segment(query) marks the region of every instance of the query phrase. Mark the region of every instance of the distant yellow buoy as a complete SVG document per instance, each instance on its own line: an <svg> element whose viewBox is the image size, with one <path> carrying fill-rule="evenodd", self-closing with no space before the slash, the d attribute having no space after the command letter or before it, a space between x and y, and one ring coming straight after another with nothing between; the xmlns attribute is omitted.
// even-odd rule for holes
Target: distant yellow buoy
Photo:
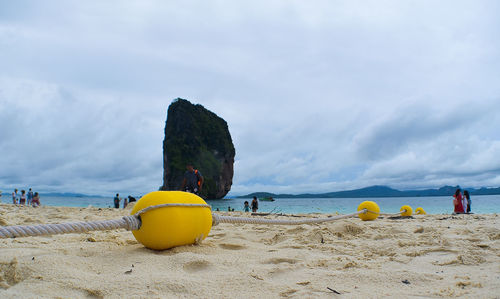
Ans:
<svg viewBox="0 0 500 299"><path fill-rule="evenodd" d="M411 207L412 206L406 205L405 205L401 207L400 212L401 212L401 216L411 216L413 211Z"/></svg>
<svg viewBox="0 0 500 299"><path fill-rule="evenodd" d="M425 210L421 207L418 207L417 209L416 207L415 214L422 215L426 215L426 214Z"/></svg>
<svg viewBox="0 0 500 299"><path fill-rule="evenodd" d="M368 212L366 213L362 213L358 215L359 218L364 221L369 221L374 220L378 218L380 212L380 208L379 207L375 202L371 201L363 201L358 207L357 211L360 211L364 209L368 210Z"/></svg>
<svg viewBox="0 0 500 299"><path fill-rule="evenodd" d="M137 230L132 231L135 239L149 249L162 250L178 246L193 244L206 238L211 230L212 224L212 215L209 207L200 207L177 206L173 207L163 207L147 211L140 215L141 223L141 227ZM163 204L207 204L203 199L194 194L180 191L155 191L143 196L135 205L131 213L132 215L148 207Z"/></svg>

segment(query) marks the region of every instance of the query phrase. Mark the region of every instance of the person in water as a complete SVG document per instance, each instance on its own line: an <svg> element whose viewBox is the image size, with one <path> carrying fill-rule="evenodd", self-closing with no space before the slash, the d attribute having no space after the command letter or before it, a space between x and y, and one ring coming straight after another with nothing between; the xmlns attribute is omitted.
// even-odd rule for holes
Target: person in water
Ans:
<svg viewBox="0 0 500 299"><path fill-rule="evenodd" d="M464 213L463 200L462 194L460 189L457 189L453 197L454 197L453 204L454 202L454 213L458 214L463 213Z"/></svg>
<svg viewBox="0 0 500 299"><path fill-rule="evenodd" d="M250 210L249 202L247 201L245 201L244 204L244 212L249 212Z"/></svg>
<svg viewBox="0 0 500 299"><path fill-rule="evenodd" d="M465 206L463 207L466 207L466 213L470 213L471 211L471 201L469 192L466 190L464 190L464 200Z"/></svg>
<svg viewBox="0 0 500 299"><path fill-rule="evenodd" d="M254 196L251 204L252 212L255 212L253 213L257 212L258 208L258 202L256 197Z"/></svg>
<svg viewBox="0 0 500 299"><path fill-rule="evenodd" d="M180 190L192 193L199 195L202 189L203 185L204 179L201 173L193 167L192 163L188 163L186 166L187 171L185 172L183 181Z"/></svg>

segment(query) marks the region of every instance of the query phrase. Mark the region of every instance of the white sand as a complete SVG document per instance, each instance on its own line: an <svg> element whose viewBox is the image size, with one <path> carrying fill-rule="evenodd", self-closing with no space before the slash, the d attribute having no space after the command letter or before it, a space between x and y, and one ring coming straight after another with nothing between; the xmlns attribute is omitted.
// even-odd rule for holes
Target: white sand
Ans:
<svg viewBox="0 0 500 299"><path fill-rule="evenodd" d="M281 226L221 224L213 228L208 238L200 245L184 246L160 252L149 250L136 242L131 232L121 230L103 232L9 239L0 239L0 298L234 298L275 298L284 297L307 298L423 298L446 297L471 298L500 298L500 218L496 215L430 215L398 220L380 219L365 223L356 218L316 225ZM0 225L24 225L73 221L88 221L119 218L130 210L61 207L21 208L3 204L0 208ZM237 212L230 215L243 215Z"/></svg>

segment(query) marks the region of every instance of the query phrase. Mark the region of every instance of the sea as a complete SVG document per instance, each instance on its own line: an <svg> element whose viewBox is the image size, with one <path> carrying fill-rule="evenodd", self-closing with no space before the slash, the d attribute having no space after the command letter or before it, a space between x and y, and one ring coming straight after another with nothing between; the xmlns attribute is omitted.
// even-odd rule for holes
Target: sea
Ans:
<svg viewBox="0 0 500 299"><path fill-rule="evenodd" d="M418 207L422 207L428 214L449 214L453 212L453 208L452 197L440 196L438 197L388 197L366 198L276 198L274 202L266 201L260 201L258 212L271 213L296 214L323 213L329 214L334 213L346 214L355 212L360 203L367 200L376 202L379 206L382 213L397 213L403 205L410 205L414 210ZM94 207L109 208L113 206L113 197L81 197L59 196L41 196L41 205L54 206L83 207L93 206ZM485 214L500 213L500 195L471 196L471 212L478 214ZM251 202L251 199L239 198L231 198L233 199L210 200L205 201L212 206L212 210L226 211L229 209L237 211L243 211L245 201ZM1 196L2 203L11 203L10 196Z"/></svg>

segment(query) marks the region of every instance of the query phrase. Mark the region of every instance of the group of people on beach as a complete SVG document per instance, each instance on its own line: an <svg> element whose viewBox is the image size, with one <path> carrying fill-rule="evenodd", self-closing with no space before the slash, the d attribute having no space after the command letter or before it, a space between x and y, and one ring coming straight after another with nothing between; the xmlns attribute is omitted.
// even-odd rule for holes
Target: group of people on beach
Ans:
<svg viewBox="0 0 500 299"><path fill-rule="evenodd" d="M454 207L454 213L457 214L470 213L471 211L471 201L469 192L466 190L463 191L463 196L460 188L458 188L453 196L454 197L453 201Z"/></svg>
<svg viewBox="0 0 500 299"><path fill-rule="evenodd" d="M129 195L128 197L120 198L119 194L118 192L114 198L113 202L114 204L114 208L118 209L120 206L120 201L123 200L123 208L125 209L130 202L135 202L136 200L137 199Z"/></svg>
<svg viewBox="0 0 500 299"><path fill-rule="evenodd" d="M254 196L250 206L249 202L247 201L244 202L244 210L245 212L249 212L251 207L253 213L257 212L258 208L258 202L257 197Z"/></svg>
<svg viewBox="0 0 500 299"><path fill-rule="evenodd" d="M12 203L16 205L17 205L26 206L24 205L30 206L30 205L34 207L40 206L40 196L38 192L33 192L31 187L30 187L27 193L24 189L19 194L18 189L14 189L14 192L12 192ZM1 192L0 195L1 197Z"/></svg>

